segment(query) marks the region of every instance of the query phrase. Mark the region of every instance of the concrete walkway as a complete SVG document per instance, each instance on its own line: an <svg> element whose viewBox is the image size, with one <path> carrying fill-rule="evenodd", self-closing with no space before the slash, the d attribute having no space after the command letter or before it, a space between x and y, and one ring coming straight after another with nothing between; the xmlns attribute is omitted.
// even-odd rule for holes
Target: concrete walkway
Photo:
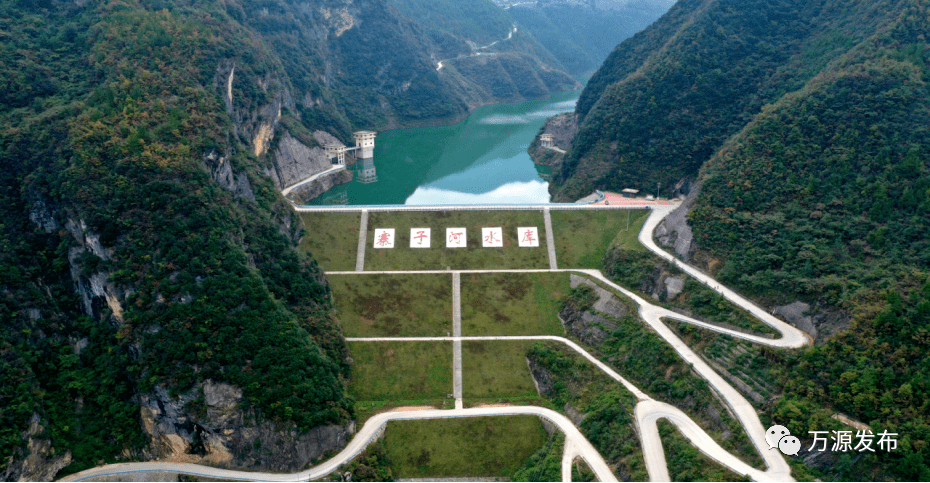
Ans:
<svg viewBox="0 0 930 483"><path fill-rule="evenodd" d="M333 167L321 172L314 175L291 186L283 189L280 194L285 195L289 194L293 190L301 186L312 182L324 176L338 172L346 169L345 165L337 165Z"/></svg>
<svg viewBox="0 0 930 483"><path fill-rule="evenodd" d="M798 348L812 343L811 338L804 332L771 315L765 310L695 267L685 263L658 247L653 238L654 231L658 225L666 216L677 208L677 205L655 206L646 221L638 238L645 247L657 255L669 262L723 296L728 300L746 310L762 322L779 332L782 336L778 343L773 346L784 348ZM758 338L742 338L759 343L766 343ZM676 318L681 316L667 314L671 318ZM696 323L695 325L706 326L707 324Z"/></svg>
<svg viewBox="0 0 930 483"><path fill-rule="evenodd" d="M453 316L453 396L455 399L455 409L463 409L462 392L462 357L461 334L461 274L456 272L452 274Z"/></svg>
<svg viewBox="0 0 930 483"><path fill-rule="evenodd" d="M312 206L306 205L300 206L294 205L293 210L302 213L323 213L358 212L365 210L372 212L425 212L448 211L541 211L547 208L554 211L569 210L613 210L636 209L647 209L657 206L676 204L672 201L663 200L626 199L624 203L599 204L593 203L556 203L532 205L509 205L505 204L483 205L358 205L336 206Z"/></svg>
<svg viewBox="0 0 930 483"><path fill-rule="evenodd" d="M364 265L367 240L368 211L363 209L361 212L358 247L357 249L356 272L364 272Z"/></svg>
<svg viewBox="0 0 930 483"><path fill-rule="evenodd" d="M554 270L558 269L556 254L555 240L553 233L550 210L547 206L543 211L547 246L549 259L550 269Z"/></svg>

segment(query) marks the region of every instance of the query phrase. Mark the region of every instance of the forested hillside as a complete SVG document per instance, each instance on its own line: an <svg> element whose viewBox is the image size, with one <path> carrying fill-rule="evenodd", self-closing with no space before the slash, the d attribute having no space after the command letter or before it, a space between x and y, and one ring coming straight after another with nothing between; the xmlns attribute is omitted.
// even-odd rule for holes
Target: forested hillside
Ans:
<svg viewBox="0 0 930 483"><path fill-rule="evenodd" d="M769 408L771 416L801 435L823 423L812 414L843 412L879 431L899 432L903 441L898 451L841 459L837 468L819 468L821 478L930 480L930 360L926 357L930 330L930 130L930 3L926 0L782 0L778 1L682 0L651 27L620 45L586 87L577 108L582 124L551 190L557 199L571 200L599 189L639 188L651 192L661 183L663 196L689 191L694 203L688 218L695 237L688 254L723 281L770 307L799 300L810 304L814 320L849 319L849 329L799 353L784 356L766 353L782 395Z"/></svg>
<svg viewBox="0 0 930 483"><path fill-rule="evenodd" d="M344 390L350 368L344 338L332 314L330 289L315 261L295 250L304 228L278 192L281 181L275 177L282 145L317 148L321 134L351 143L351 131L444 122L462 117L471 105L497 100L468 79L438 71L431 55L432 39L385 0L326 0L308 4L284 0L201 2L180 0L0 1L0 344L0 479L50 480L106 461L184 457L227 466L295 470L345 443L347 422L355 416L352 400Z"/></svg>
<svg viewBox="0 0 930 483"><path fill-rule="evenodd" d="M509 16L526 29L563 65L568 72L577 77L586 77L597 70L618 44L648 26L668 10L671 4L658 0L634 0L613 5L597 5L594 1L589 4L552 0L533 4L519 3L507 9Z"/></svg>
<svg viewBox="0 0 930 483"><path fill-rule="evenodd" d="M505 11L489 0L389 0L407 17L415 21L431 41L429 48L433 61L444 79L450 82L455 81L469 88L461 93L464 98L475 97L469 104L474 106L489 99L507 101L547 97L550 93L575 89L582 87L566 71L563 65L525 29L515 24Z"/></svg>

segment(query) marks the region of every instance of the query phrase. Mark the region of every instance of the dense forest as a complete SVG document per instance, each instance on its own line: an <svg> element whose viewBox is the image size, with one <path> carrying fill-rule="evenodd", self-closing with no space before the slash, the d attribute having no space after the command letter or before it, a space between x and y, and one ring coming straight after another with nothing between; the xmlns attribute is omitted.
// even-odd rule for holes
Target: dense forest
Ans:
<svg viewBox="0 0 930 483"><path fill-rule="evenodd" d="M551 188L557 200L575 199L597 189L641 188L653 193L658 183L664 196L690 193L693 203L688 219L695 236L689 255L724 282L770 307L801 301L809 303L814 320L848 319L847 329L795 354L763 351L769 380L782 390L767 414L801 435L819 428L824 414L843 413L878 430L898 431L903 441L896 452L842 459L842 470L817 472L823 478L930 480L930 406L930 360L926 359L930 318L930 161L930 3L925 0L847 0L740 2L725 0L682 0L653 25L621 44L589 82L579 101L580 130ZM652 262L637 259L632 261L645 267Z"/></svg>

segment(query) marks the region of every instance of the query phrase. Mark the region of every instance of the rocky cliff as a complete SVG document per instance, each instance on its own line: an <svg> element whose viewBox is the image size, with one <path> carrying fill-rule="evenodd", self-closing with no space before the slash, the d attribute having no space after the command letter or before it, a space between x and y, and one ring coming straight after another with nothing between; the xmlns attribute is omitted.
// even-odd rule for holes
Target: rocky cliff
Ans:
<svg viewBox="0 0 930 483"><path fill-rule="evenodd" d="M318 426L307 432L299 432L293 423L278 423L266 420L254 407L243 407L243 390L231 385L208 380L198 384L188 392L173 397L164 386L156 386L152 392L141 396L141 419L145 433L151 438L152 444L146 454L146 458L243 469L265 468L271 471L290 472L299 471L324 454L343 448L354 431L354 424Z"/></svg>

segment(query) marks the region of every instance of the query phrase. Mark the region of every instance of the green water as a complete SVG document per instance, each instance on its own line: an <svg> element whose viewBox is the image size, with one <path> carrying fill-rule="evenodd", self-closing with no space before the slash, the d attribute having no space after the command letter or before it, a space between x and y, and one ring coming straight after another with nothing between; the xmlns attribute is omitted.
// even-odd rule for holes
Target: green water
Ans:
<svg viewBox="0 0 930 483"><path fill-rule="evenodd" d="M360 165L352 182L335 187L309 203L316 205L339 204L367 205L386 204L427 205L446 204L549 203L547 168L535 166L526 150L548 117L573 110L580 91L554 94L551 99L485 106L472 112L466 120L456 125L388 131L377 135L373 161L377 181L364 183Z"/></svg>

